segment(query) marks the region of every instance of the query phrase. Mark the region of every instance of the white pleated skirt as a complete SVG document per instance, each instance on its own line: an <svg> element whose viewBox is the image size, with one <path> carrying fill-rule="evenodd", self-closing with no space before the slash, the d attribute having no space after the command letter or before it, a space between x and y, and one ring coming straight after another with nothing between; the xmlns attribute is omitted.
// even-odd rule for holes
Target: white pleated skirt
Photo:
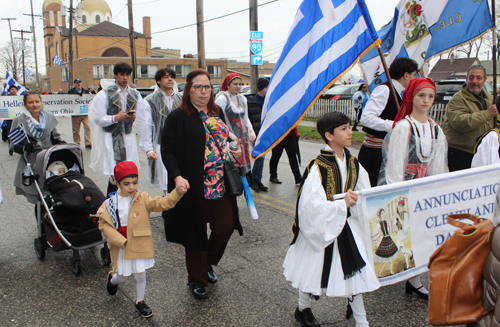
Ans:
<svg viewBox="0 0 500 327"><path fill-rule="evenodd" d="M369 262L362 239L359 225L355 222L347 220L350 226L359 251L366 264L361 270L361 272L346 280L344 278L337 242L334 243L332 263L327 288L322 290L321 285L321 281L324 259L324 251L316 252L309 246L306 239L300 232L295 244L291 245L286 255L283 265L285 278L292 282L292 286L306 293L310 293L314 295L322 295L323 293L330 297L348 297L354 295L373 291L377 289L381 286L374 272L373 265Z"/></svg>
<svg viewBox="0 0 500 327"><path fill-rule="evenodd" d="M144 272L147 269L153 267L155 262L154 258L138 259L124 259L125 249L119 249L119 254L117 266L117 274L125 276L131 276L132 274Z"/></svg>

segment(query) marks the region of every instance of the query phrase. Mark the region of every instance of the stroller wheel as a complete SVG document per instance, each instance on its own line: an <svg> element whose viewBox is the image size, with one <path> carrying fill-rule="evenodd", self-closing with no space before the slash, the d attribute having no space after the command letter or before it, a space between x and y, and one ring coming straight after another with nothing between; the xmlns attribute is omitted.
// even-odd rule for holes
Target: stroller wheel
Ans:
<svg viewBox="0 0 500 327"><path fill-rule="evenodd" d="M34 247L36 255L39 260L43 260L45 256L45 247L40 240L40 238L35 238L34 241Z"/></svg>
<svg viewBox="0 0 500 327"><path fill-rule="evenodd" d="M101 248L100 253L101 253L102 265L104 267L109 266L111 262L109 249L106 244L105 244L103 248Z"/></svg>
<svg viewBox="0 0 500 327"><path fill-rule="evenodd" d="M79 260L73 260L72 264L72 268L71 269L74 275L75 274L77 277L81 272L81 264Z"/></svg>

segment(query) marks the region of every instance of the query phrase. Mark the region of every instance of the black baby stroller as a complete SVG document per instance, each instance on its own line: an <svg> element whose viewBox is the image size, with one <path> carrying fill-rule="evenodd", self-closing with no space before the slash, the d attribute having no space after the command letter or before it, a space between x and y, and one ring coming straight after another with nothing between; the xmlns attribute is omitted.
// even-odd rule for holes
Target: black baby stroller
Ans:
<svg viewBox="0 0 500 327"><path fill-rule="evenodd" d="M45 256L45 251L49 246L55 252L69 249L73 250L72 271L76 276L81 273L80 255L78 251L104 244L100 252L103 265L106 266L110 264L110 256L106 241L98 228L98 220L95 214L106 198L93 181L84 175L84 168L81 148L75 144L68 143L55 145L48 148L43 148L36 154L36 158L32 173L26 170L23 174L23 183L34 183L39 195L36 207L36 213L38 232L38 236L34 241L34 248L38 259L42 260ZM56 175L46 170L53 163L61 163L65 168ZM26 162L26 153L24 157Z"/></svg>

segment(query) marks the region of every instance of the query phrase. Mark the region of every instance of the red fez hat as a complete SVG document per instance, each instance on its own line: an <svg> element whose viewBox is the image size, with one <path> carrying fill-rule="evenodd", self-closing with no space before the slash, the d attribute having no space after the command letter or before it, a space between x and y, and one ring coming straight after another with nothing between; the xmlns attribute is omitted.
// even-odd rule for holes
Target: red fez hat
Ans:
<svg viewBox="0 0 500 327"><path fill-rule="evenodd" d="M137 167L134 162L130 161L123 161L119 163L114 167L114 171L115 181L119 181L125 177L131 175L137 175L138 177L138 171Z"/></svg>
<svg viewBox="0 0 500 327"><path fill-rule="evenodd" d="M405 199L401 200L398 202L398 205L404 205L405 201L403 200Z"/></svg>

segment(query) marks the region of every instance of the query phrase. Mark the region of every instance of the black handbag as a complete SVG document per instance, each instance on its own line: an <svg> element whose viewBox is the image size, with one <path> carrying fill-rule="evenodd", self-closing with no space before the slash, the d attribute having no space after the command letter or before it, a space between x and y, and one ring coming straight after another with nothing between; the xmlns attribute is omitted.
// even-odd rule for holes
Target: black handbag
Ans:
<svg viewBox="0 0 500 327"><path fill-rule="evenodd" d="M228 195L233 196L241 196L243 193L243 184L241 180L241 176L238 167L235 166L233 161L229 160L224 160L222 157L220 158L223 159L224 179L225 188ZM219 157L223 153L221 148L211 130L206 124L204 124L211 136L219 151Z"/></svg>

